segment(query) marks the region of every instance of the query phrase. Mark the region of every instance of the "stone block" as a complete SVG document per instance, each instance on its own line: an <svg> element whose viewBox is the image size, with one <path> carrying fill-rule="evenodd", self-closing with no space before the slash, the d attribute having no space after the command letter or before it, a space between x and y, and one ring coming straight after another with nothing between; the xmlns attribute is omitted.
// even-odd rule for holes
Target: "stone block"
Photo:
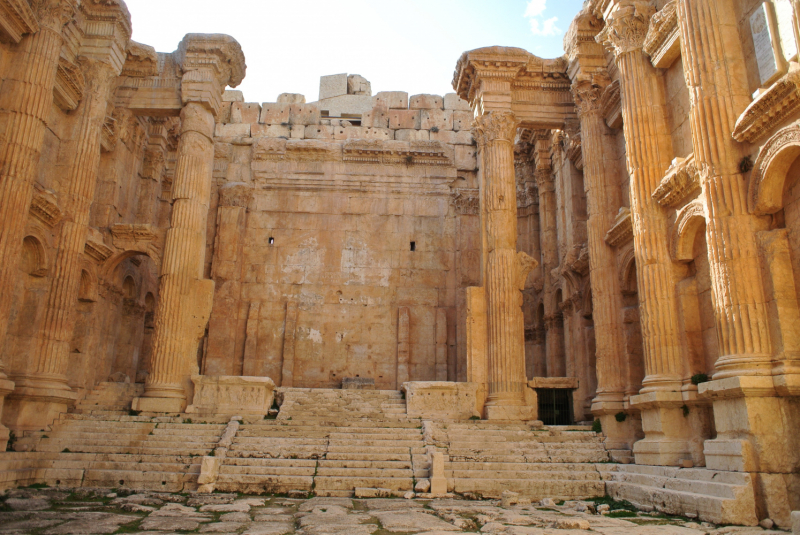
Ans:
<svg viewBox="0 0 800 535"><path fill-rule="evenodd" d="M452 117L453 130L458 131L466 130L467 131L471 130L472 122L473 124L474 118L472 111L454 111Z"/></svg>
<svg viewBox="0 0 800 535"><path fill-rule="evenodd" d="M371 88L371 84L367 79L360 75L356 74L352 74L347 76L347 90L348 94L352 95L371 96L372 93Z"/></svg>
<svg viewBox="0 0 800 535"><path fill-rule="evenodd" d="M346 73L330 75L320 77L319 100L348 94L348 78Z"/></svg>
<svg viewBox="0 0 800 535"><path fill-rule="evenodd" d="M290 139L304 139L306 126L302 125L292 125L290 128Z"/></svg>
<svg viewBox="0 0 800 535"><path fill-rule="evenodd" d="M257 103L234 102L231 106L231 123L259 123L261 111L261 106Z"/></svg>
<svg viewBox="0 0 800 535"><path fill-rule="evenodd" d="M249 125L251 128L251 137L265 137L278 138L283 137L288 139L291 135L292 127L287 125L273 124L255 124ZM299 125L299 128L305 130L305 126Z"/></svg>
<svg viewBox="0 0 800 535"><path fill-rule="evenodd" d="M248 123L233 123L225 124L217 123L215 129L215 137L250 137L251 133L251 125Z"/></svg>
<svg viewBox="0 0 800 535"><path fill-rule="evenodd" d="M451 130L443 130L439 130L430 132L430 141L437 141L451 145L455 145L457 138L457 133Z"/></svg>
<svg viewBox="0 0 800 535"><path fill-rule="evenodd" d="M444 109L459 111L471 111L470 105L467 101L460 98L457 94L453 93L445 94L443 99Z"/></svg>
<svg viewBox="0 0 800 535"><path fill-rule="evenodd" d="M388 498L392 496L392 492L390 489L380 488L355 488L355 498Z"/></svg>
<svg viewBox="0 0 800 535"><path fill-rule="evenodd" d="M373 98L373 107L383 107L387 109L408 109L408 92L392 91L394 92L378 92Z"/></svg>
<svg viewBox="0 0 800 535"><path fill-rule="evenodd" d="M800 511L791 511L791 527L793 535L800 535Z"/></svg>
<svg viewBox="0 0 800 535"><path fill-rule="evenodd" d="M387 128L367 127L362 127L363 139L378 140L394 140L394 131Z"/></svg>
<svg viewBox="0 0 800 535"><path fill-rule="evenodd" d="M219 112L215 122L222 123L231 123L231 110L232 102L221 102Z"/></svg>
<svg viewBox="0 0 800 535"><path fill-rule="evenodd" d="M432 109L426 109L421 111L420 128L428 130L436 129L441 130L452 130L453 124L452 118L453 114L452 110Z"/></svg>
<svg viewBox="0 0 800 535"><path fill-rule="evenodd" d="M224 90L222 97L222 102L244 102L243 92L239 90Z"/></svg>
<svg viewBox="0 0 800 535"><path fill-rule="evenodd" d="M321 125L310 125L305 127L305 139L333 140L333 127L329 126Z"/></svg>
<svg viewBox="0 0 800 535"><path fill-rule="evenodd" d="M463 130L456 133L455 140L455 144L464 145L475 145L475 141L473 136L471 130Z"/></svg>
<svg viewBox="0 0 800 535"><path fill-rule="evenodd" d="M457 170L465 170L469 171L477 169L477 151L476 147L465 145L455 145L455 162Z"/></svg>
<svg viewBox="0 0 800 535"><path fill-rule="evenodd" d="M362 115L362 126L378 128L389 128L389 112L387 108L381 107L376 107Z"/></svg>
<svg viewBox="0 0 800 535"><path fill-rule="evenodd" d="M342 379L342 389L345 390L375 390L375 382L374 378L350 377L346 377Z"/></svg>
<svg viewBox="0 0 800 535"><path fill-rule="evenodd" d="M438 95L426 94L412 95L409 100L409 109L417 109L421 110L430 109L443 109L444 105L442 97Z"/></svg>
<svg viewBox="0 0 800 535"><path fill-rule="evenodd" d="M275 384L269 377L229 376L213 376L193 375L192 380L195 389L193 403L186 409L186 413L195 413L209 415L257 414L262 415L266 414L273 402Z"/></svg>
<svg viewBox="0 0 800 535"><path fill-rule="evenodd" d="M478 383L435 381L429 382L413 381L403 383L402 388L406 393L407 415L412 418L420 418L466 420L473 416L480 416L477 398Z"/></svg>
<svg viewBox="0 0 800 535"><path fill-rule="evenodd" d="M395 130L395 140L402 141L430 141L430 132L427 130L405 129Z"/></svg>
<svg viewBox="0 0 800 535"><path fill-rule="evenodd" d="M261 109L261 114L259 120L260 123L267 124L288 124L290 115L290 104L278 103L263 103Z"/></svg>
<svg viewBox="0 0 800 535"><path fill-rule="evenodd" d="M390 129L420 129L420 117L421 115L419 110L389 110L388 115Z"/></svg>
<svg viewBox="0 0 800 535"><path fill-rule="evenodd" d="M306 100L305 96L301 94L291 93L283 93L278 96L277 101L278 104L305 104Z"/></svg>
<svg viewBox="0 0 800 535"><path fill-rule="evenodd" d="M319 124L320 118L320 112L317 106L310 104L295 104L290 105L289 118L289 125L314 125Z"/></svg>

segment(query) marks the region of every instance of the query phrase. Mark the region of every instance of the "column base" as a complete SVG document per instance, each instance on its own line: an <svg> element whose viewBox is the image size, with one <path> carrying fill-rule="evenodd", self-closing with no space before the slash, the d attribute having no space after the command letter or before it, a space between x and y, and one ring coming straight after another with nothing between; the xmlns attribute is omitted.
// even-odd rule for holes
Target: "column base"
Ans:
<svg viewBox="0 0 800 535"><path fill-rule="evenodd" d="M630 453L635 442L643 437L641 419L637 411L625 410L624 403L620 401L595 401L592 405L591 410L594 417L600 421L602 432L605 436L604 444L614 458L626 458L630 461ZM620 422L616 416L621 413L625 413L625 419Z"/></svg>
<svg viewBox="0 0 800 535"><path fill-rule="evenodd" d="M630 402L631 406L640 410L645 438L636 442L633 446L633 451L636 464L663 466L683 466L689 463L694 464L689 445L692 430L683 408L685 404L681 392L657 391L631 397Z"/></svg>
<svg viewBox="0 0 800 535"><path fill-rule="evenodd" d="M2 422L18 435L25 431L42 431L47 429L59 415L66 412L70 407L74 405L78 397L78 393L68 389L41 388L26 386L19 387L19 382L17 387L5 400Z"/></svg>
<svg viewBox="0 0 800 535"><path fill-rule="evenodd" d="M169 413L181 413L186 409L187 403L186 399L182 398L162 397L138 397L133 399L131 408L134 410L144 412Z"/></svg>

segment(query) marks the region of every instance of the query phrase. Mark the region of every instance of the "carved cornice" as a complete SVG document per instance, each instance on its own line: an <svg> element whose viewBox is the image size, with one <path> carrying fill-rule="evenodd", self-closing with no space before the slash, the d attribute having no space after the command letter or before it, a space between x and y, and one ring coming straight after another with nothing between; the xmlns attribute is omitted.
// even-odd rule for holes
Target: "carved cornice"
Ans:
<svg viewBox="0 0 800 535"><path fill-rule="evenodd" d="M516 118L512 112L489 112L477 118L472 130L473 136L477 141L480 148L484 148L490 143L498 141L505 141L513 144L515 137L518 123Z"/></svg>
<svg viewBox="0 0 800 535"><path fill-rule="evenodd" d="M132 30L130 14L123 0L83 0L80 4L80 10L83 16L84 22L82 26L83 34L79 55L108 64L116 76L120 74L125 61L126 53Z"/></svg>
<svg viewBox="0 0 800 535"><path fill-rule="evenodd" d="M606 243L612 247L619 247L629 242L633 239L633 227L630 209L626 207L621 207L616 217L615 222L611 229L606 233L605 238Z"/></svg>
<svg viewBox="0 0 800 535"><path fill-rule="evenodd" d="M84 252L87 256L99 263L103 263L106 260L111 257L114 251L102 242L94 240L90 237L85 243Z"/></svg>
<svg viewBox="0 0 800 535"><path fill-rule="evenodd" d="M676 158L664 177L652 194L652 198L658 202L661 206L668 208L673 208L679 205L682 201L688 197L696 195L700 190L699 172L697 166L695 165L693 155L688 158Z"/></svg>
<svg viewBox="0 0 800 535"><path fill-rule="evenodd" d="M0 0L0 40L7 42L19 43L23 35L27 33L34 33L39 30L39 26L35 14L26 0Z"/></svg>
<svg viewBox="0 0 800 535"><path fill-rule="evenodd" d="M142 44L134 41L130 41L126 55L126 59L121 74L125 76L140 77L156 76L159 74L158 65L158 57L154 47Z"/></svg>
<svg viewBox="0 0 800 535"><path fill-rule="evenodd" d="M650 20L655 10L649 1L625 0L605 19L606 26L596 38L597 42L603 44L617 56L643 48L648 31Z"/></svg>
<svg viewBox="0 0 800 535"><path fill-rule="evenodd" d="M789 72L773 84L756 98L745 110L737 120L733 133L734 139L741 142L747 141L753 143L766 136L785 119L795 113L800 107L800 66L796 63L791 63Z"/></svg>
<svg viewBox="0 0 800 535"><path fill-rule="evenodd" d="M479 202L479 189L463 188L453 190L451 199L451 203L454 207L457 213L461 215L478 215L480 207Z"/></svg>
<svg viewBox="0 0 800 535"><path fill-rule="evenodd" d="M43 224L49 228L53 228L62 219L62 213L58 205L56 196L54 192L40 187L36 185L29 210L31 215L40 220Z"/></svg>
<svg viewBox="0 0 800 535"><path fill-rule="evenodd" d="M61 109L66 112L76 110L83 96L85 85L85 81L83 73L78 66L62 57L59 60L54 88L54 103Z"/></svg>
<svg viewBox="0 0 800 535"><path fill-rule="evenodd" d="M417 165L440 166L449 166L454 164L439 141L420 141L412 142L369 140L353 140L345 143L342 149L342 159L346 162Z"/></svg>
<svg viewBox="0 0 800 535"><path fill-rule="evenodd" d="M653 16L650 21L650 26L645 39L643 48L644 52L650 56L652 64L658 68L669 68L680 55L680 32L677 14L677 0L672 0Z"/></svg>
<svg viewBox="0 0 800 535"><path fill-rule="evenodd" d="M570 64L583 55L596 53L598 48L595 39L597 35L603 28L603 22L590 10L585 9L574 18L565 34L563 41L564 50L566 51Z"/></svg>

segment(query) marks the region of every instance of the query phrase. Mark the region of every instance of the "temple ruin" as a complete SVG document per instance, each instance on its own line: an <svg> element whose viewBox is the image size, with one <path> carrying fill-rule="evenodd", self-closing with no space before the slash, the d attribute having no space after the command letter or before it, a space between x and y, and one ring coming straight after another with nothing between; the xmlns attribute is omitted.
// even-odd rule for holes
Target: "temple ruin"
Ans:
<svg viewBox="0 0 800 535"><path fill-rule="evenodd" d="M251 103L235 88L246 76L245 53L233 36L189 33L170 53L131 40L131 16L122 0L0 0L0 447L0 490L34 484L200 492L312 492L318 496L450 495L498 498L507 490L535 500L610 496L644 508L716 523L790 527L800 504L800 7L797 0L587 0L564 36L565 56L546 60L519 48L496 46L467 51L454 60L453 94L438 95L372 90L367 73L322 75L318 97L284 93L275 102Z"/></svg>

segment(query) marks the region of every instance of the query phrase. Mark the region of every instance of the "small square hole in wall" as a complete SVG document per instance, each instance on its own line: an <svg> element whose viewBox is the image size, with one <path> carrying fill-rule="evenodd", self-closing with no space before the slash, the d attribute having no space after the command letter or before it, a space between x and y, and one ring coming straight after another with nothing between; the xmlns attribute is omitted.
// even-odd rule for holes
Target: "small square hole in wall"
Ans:
<svg viewBox="0 0 800 535"><path fill-rule="evenodd" d="M274 237L269 237L268 240L269 245L274 245Z"/></svg>
<svg viewBox="0 0 800 535"><path fill-rule="evenodd" d="M416 243L415 241L411 241L410 244L410 251L415 251L416 249Z"/></svg>

